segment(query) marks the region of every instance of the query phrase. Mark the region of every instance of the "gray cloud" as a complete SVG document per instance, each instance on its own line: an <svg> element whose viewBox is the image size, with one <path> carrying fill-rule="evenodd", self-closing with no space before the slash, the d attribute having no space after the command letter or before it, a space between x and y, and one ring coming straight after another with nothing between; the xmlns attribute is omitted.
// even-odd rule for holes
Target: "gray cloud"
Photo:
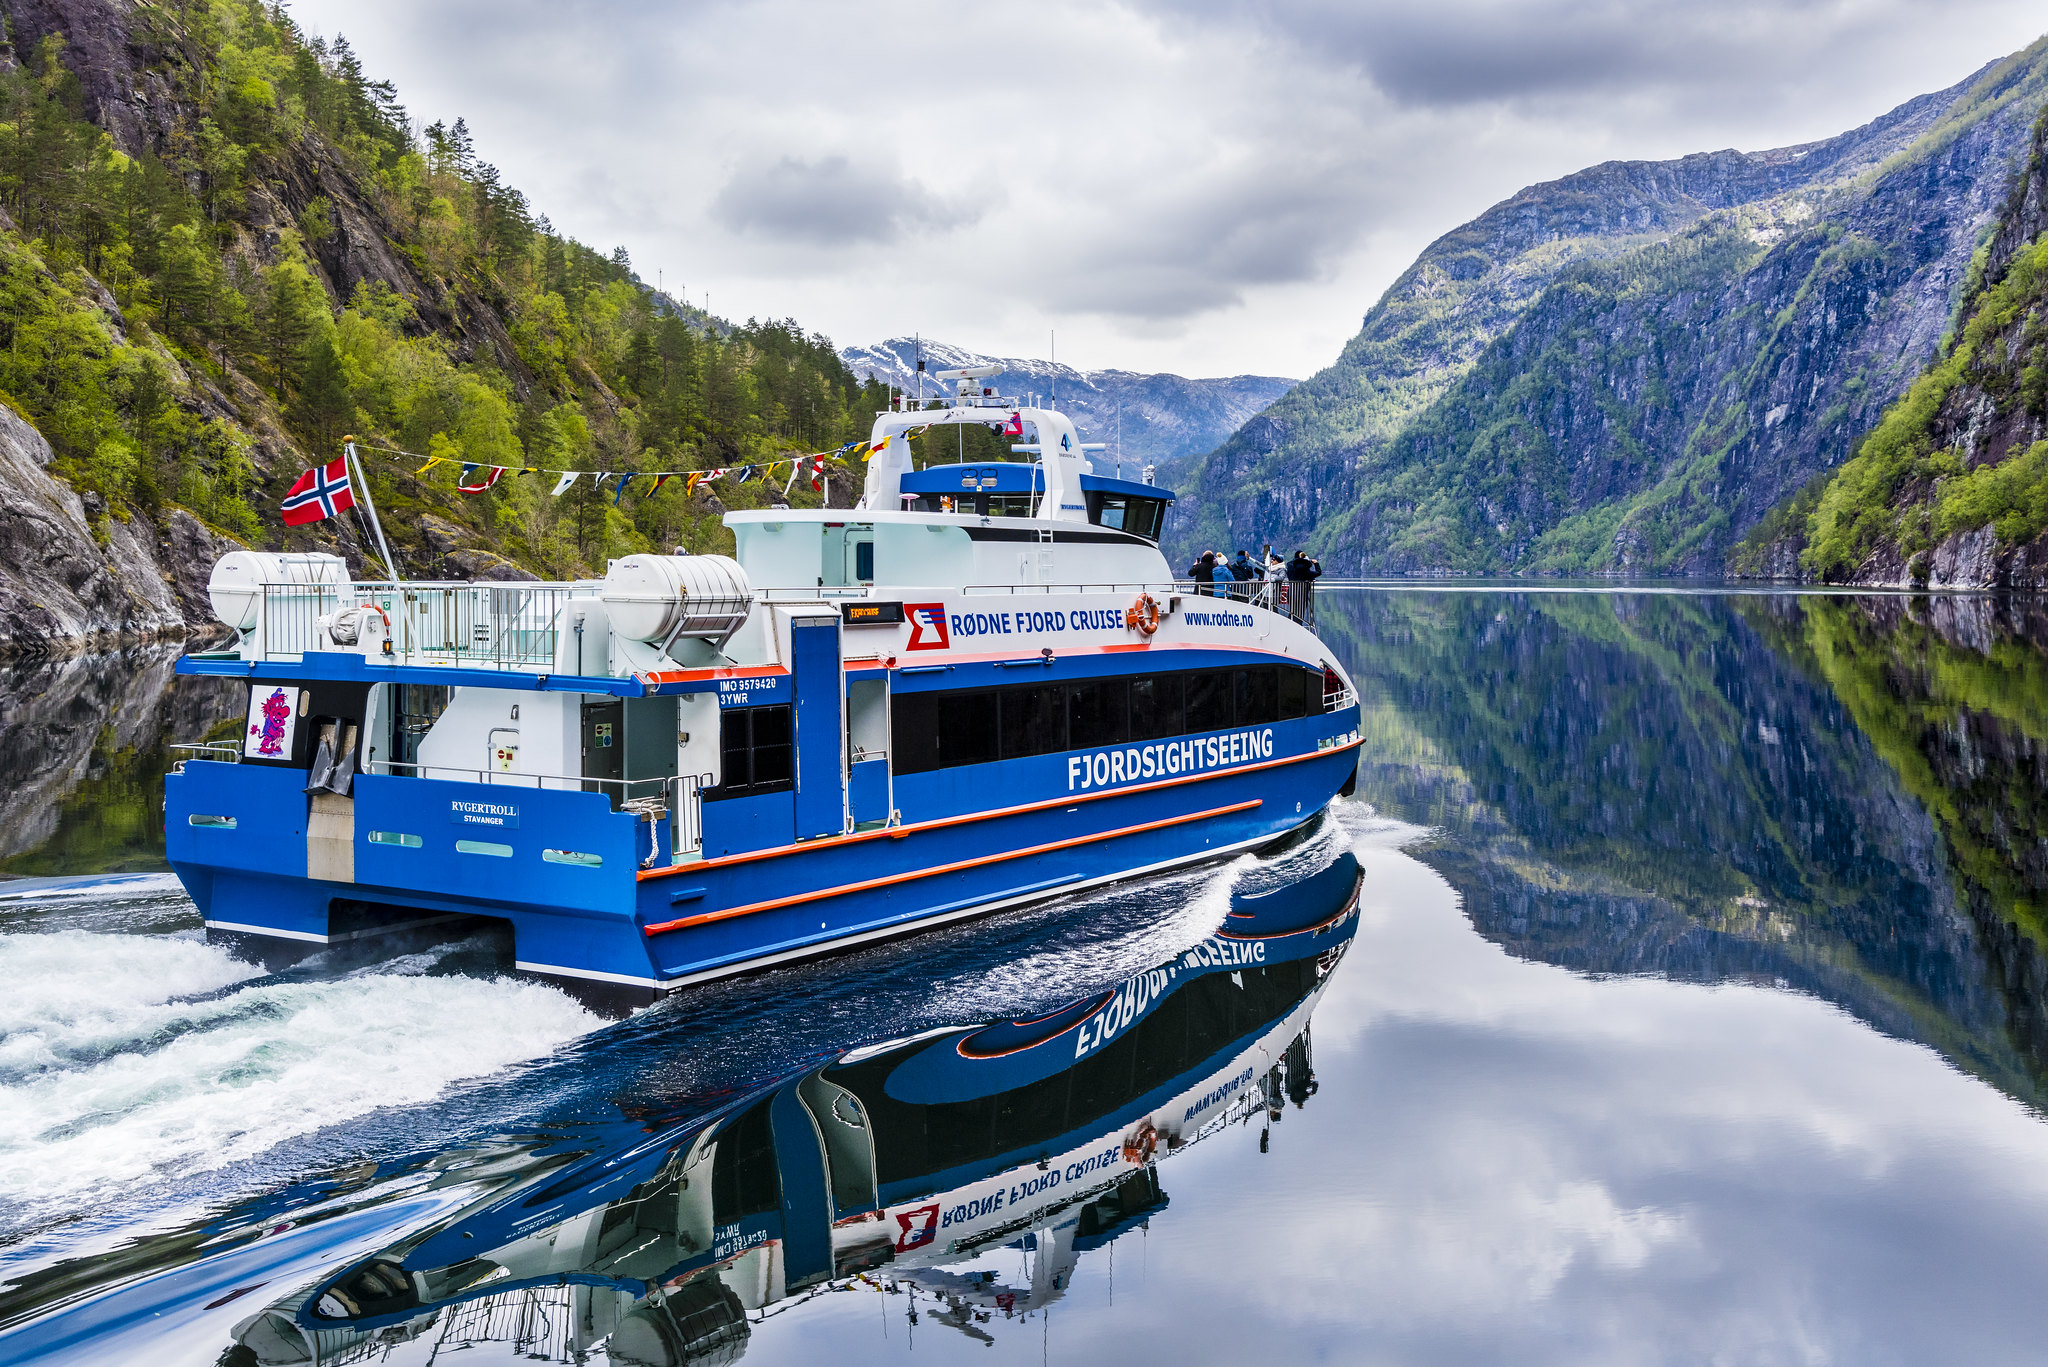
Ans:
<svg viewBox="0 0 2048 1367"><path fill-rule="evenodd" d="M958 34L909 0L860 11L796 0L639 5L626 0L571 0L570 11L532 0L290 0L300 21L328 34L345 29L375 75L391 77L422 121L466 115L484 154L563 228L713 295L720 312L789 314L849 342L918 330L992 353L1031 354L1053 324L1079 363L1198 374L1314 372L1338 352L1362 313L1428 241L1527 185L1603 161L1794 144L1843 132L1913 96L1944 87L2038 35L2038 0L1739 0L1688 6L1653 0L1051 0L976 15L1002 42L1002 68L959 61Z"/></svg>
<svg viewBox="0 0 2048 1367"><path fill-rule="evenodd" d="M737 234L757 234L781 242L820 247L894 243L913 231L964 228L980 216L977 210L943 201L917 182L876 168L855 166L845 155L831 155L812 161L786 155L771 163L747 165L735 171L708 206L712 219Z"/></svg>

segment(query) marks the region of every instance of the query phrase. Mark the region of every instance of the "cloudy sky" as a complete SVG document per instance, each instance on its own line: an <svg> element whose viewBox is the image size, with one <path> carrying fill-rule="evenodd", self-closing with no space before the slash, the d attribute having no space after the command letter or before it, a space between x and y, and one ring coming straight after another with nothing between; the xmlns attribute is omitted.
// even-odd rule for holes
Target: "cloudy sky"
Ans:
<svg viewBox="0 0 2048 1367"><path fill-rule="evenodd" d="M846 345L914 331L999 355L1044 355L1053 328L1063 363L1185 373L1308 375L1331 360L1373 301L1431 239L1522 187L1599 161L1794 144L1841 132L2032 42L2048 24L2038 0L1302 0L1039 0L1034 5L586 0L289 0L303 26L350 38L373 75L391 78L420 122L466 116L479 148L562 229L602 249L625 244L641 273L728 317L791 316Z"/></svg>

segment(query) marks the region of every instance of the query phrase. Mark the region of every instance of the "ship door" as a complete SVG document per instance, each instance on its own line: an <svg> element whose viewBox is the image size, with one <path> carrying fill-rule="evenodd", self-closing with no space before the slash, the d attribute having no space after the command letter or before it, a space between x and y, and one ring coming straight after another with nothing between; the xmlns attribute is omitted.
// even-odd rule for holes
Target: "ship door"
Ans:
<svg viewBox="0 0 2048 1367"><path fill-rule="evenodd" d="M866 829L888 824L892 809L888 683L886 678L850 680L847 695L848 807L855 829Z"/></svg>
<svg viewBox="0 0 2048 1367"><path fill-rule="evenodd" d="M830 1278L834 1271L832 1243L833 1202L828 1179L825 1140L816 1119L799 1094L800 1083L788 1083L777 1091L768 1106L782 1210L785 1287L787 1293Z"/></svg>
<svg viewBox="0 0 2048 1367"><path fill-rule="evenodd" d="M832 612L822 615L790 618L790 669L795 702L795 839L842 834L846 823L844 693L839 614Z"/></svg>
<svg viewBox="0 0 2048 1367"><path fill-rule="evenodd" d="M603 791L612 796L614 806L618 805L620 785L617 781L624 778L625 736L623 700L607 699L602 701L584 703L581 712L581 771L586 791Z"/></svg>

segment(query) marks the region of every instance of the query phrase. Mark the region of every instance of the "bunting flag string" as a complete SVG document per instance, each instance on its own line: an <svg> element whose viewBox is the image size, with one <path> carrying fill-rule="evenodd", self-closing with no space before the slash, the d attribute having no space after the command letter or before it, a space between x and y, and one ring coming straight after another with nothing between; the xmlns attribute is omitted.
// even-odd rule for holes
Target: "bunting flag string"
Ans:
<svg viewBox="0 0 2048 1367"><path fill-rule="evenodd" d="M519 465L499 465L461 460L452 456L427 456L399 449L356 444L358 453L375 453L394 461L422 461L412 473L423 477L442 464L458 466L457 490L474 495L492 489L507 472L519 476L536 473L557 475L549 496L561 497L587 475L597 489L612 491L614 507L619 505L630 484L644 477L652 481L645 491L651 496L672 479L683 479L686 497L705 485L730 477L736 485L759 479L771 484L774 473L786 465L790 473L783 490L785 497L799 478L807 478L813 492L823 492L827 462L846 460L863 449L865 459L886 444L854 440L830 451L807 453L737 466L685 471L593 471ZM929 431L930 424L896 435L911 441Z"/></svg>

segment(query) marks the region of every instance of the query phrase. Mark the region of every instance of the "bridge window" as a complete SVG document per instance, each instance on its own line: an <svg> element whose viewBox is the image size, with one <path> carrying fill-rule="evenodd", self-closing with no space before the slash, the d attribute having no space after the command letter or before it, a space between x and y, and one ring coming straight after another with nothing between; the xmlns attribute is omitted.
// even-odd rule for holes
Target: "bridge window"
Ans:
<svg viewBox="0 0 2048 1367"><path fill-rule="evenodd" d="M1167 500L1139 495L1090 490L1086 495L1090 521L1104 527L1125 531L1155 542L1159 539Z"/></svg>

